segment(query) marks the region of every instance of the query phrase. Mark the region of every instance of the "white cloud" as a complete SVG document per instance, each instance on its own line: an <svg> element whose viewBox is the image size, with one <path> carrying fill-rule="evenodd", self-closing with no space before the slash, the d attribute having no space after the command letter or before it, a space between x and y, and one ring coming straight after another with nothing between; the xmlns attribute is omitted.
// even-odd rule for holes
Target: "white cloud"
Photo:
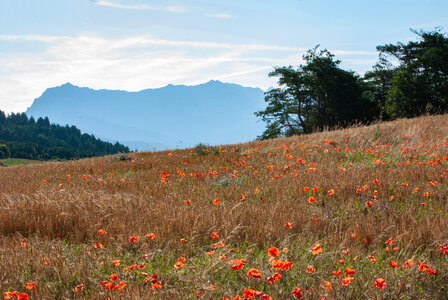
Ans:
<svg viewBox="0 0 448 300"><path fill-rule="evenodd" d="M0 39L4 42L22 40L44 42L44 47L39 47L37 52L26 52L27 48L13 53L0 53L0 109L7 111L23 111L48 88L68 82L97 89L117 89L133 91L164 86L168 84L195 84L214 79L267 89L275 84L275 79L267 76L274 66L302 64L301 55L307 50L303 48L276 46L261 44L238 44L192 41L180 41L159 39L148 35L116 39L105 38L93 35L82 35L74 37L62 36L0 35Z"/></svg>
<svg viewBox="0 0 448 300"><path fill-rule="evenodd" d="M228 14L222 13L206 13L205 16L213 18L224 19L230 19L235 17L233 16Z"/></svg>
<svg viewBox="0 0 448 300"><path fill-rule="evenodd" d="M122 4L114 2L102 0L96 0L94 1L93 1L96 5L115 8L119 9L136 10L163 10L174 13L180 13L186 11L184 7L178 6L152 6L144 4Z"/></svg>

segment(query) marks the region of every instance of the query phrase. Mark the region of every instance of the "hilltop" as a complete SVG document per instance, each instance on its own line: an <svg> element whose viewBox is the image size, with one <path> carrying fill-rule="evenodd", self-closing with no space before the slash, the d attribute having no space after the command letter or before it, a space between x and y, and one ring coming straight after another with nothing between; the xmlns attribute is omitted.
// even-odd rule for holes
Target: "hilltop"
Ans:
<svg viewBox="0 0 448 300"><path fill-rule="evenodd" d="M247 299L284 299L297 297L335 299L445 298L448 278L448 214L447 174L448 170L448 139L447 114L390 122L250 143L154 152L141 152L122 158L108 156L61 163L45 163L0 170L1 191L0 196L0 290L24 292L39 298L117 298L148 299L198 298L232 299L237 295ZM24 287L34 283L36 289L28 290Z"/></svg>
<svg viewBox="0 0 448 300"><path fill-rule="evenodd" d="M191 147L198 143L217 144L243 142L252 140L262 133L265 125L254 116L254 112L265 107L264 92L258 88L253 88L212 80L206 83L194 86L178 85L169 85L163 88L147 89L137 92L130 92L118 90L96 90L84 87L75 86L69 83L56 87L47 89L40 97L36 99L26 112L28 116L39 117L48 117L54 122L63 126L67 124L76 126L83 131L94 135L104 140L123 143L132 149L147 150L158 150Z"/></svg>

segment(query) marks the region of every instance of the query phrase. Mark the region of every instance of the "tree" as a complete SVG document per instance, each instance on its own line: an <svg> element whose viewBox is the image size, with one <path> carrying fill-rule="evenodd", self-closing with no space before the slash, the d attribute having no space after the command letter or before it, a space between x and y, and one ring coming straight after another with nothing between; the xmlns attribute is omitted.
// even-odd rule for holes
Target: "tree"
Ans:
<svg viewBox="0 0 448 300"><path fill-rule="evenodd" d="M334 55L327 50L318 50L318 45L307 52L303 57L306 63L295 69L291 66L275 68L268 76L273 77L278 77L279 88L268 91L265 96L265 100L268 104L266 110L254 113L267 123L267 128L259 138L261 139L305 133L309 133L315 130L322 130L326 127L341 126L346 126L356 121L366 122L373 118L374 104L365 95L365 85L360 77L349 71L344 70L339 67L340 61L334 59Z"/></svg>
<svg viewBox="0 0 448 300"><path fill-rule="evenodd" d="M388 89L385 104L385 111L391 118L404 117L414 117L426 113L434 114L448 112L448 36L439 29L430 32L418 31L410 29L419 36L419 41L412 41L406 44L399 42L396 44L389 44L377 47L377 49L383 56L398 60L399 66L393 71L393 75L390 81L390 88Z"/></svg>
<svg viewBox="0 0 448 300"><path fill-rule="evenodd" d="M0 144L0 159L9 158L10 156L10 152L9 148L5 145L4 144Z"/></svg>

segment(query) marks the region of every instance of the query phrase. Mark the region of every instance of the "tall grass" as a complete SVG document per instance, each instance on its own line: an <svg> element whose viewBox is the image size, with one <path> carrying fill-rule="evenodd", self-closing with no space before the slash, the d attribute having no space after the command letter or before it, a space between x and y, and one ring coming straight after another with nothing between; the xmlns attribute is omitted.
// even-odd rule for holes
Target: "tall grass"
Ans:
<svg viewBox="0 0 448 300"><path fill-rule="evenodd" d="M260 291L277 299L290 298L294 287L301 287L303 297L334 299L347 298L384 299L413 298L442 299L447 297L448 267L447 255L439 253L440 245L448 245L448 197L446 181L448 166L448 136L447 115L410 119L281 139L224 146L218 154L197 155L189 149L135 154L135 160L119 161L104 157L57 163L48 163L0 169L0 290L25 292L34 299L65 298L112 298L147 299L153 297L164 299L242 297L244 288ZM294 262L290 270L273 269L266 250L272 247L280 248L280 259ZM111 291L104 288L112 273L117 273L116 286L121 281L127 286ZM347 286L342 285L346 267L355 269L354 280ZM231 259L246 259L242 270L231 270ZM386 279L386 287L381 290L373 286L377 277ZM426 263L437 275L419 270L418 261ZM255 267L261 274L261 279L248 277L246 272ZM266 280L278 271L283 277L273 285ZM309 249L320 243L324 251L314 256ZM185 259L184 267L173 267L182 255ZM25 283L35 282L35 289L25 290ZM406 268L401 264L412 258L414 265ZM400 267L390 268L389 261L397 261ZM220 234L218 239L210 239L212 231ZM316 268L313 273L306 273L308 265ZM162 288L150 288L157 280ZM338 270L342 271L340 278L331 274ZM135 243L130 242L129 236L139 237ZM149 278L152 273L158 274L156 281ZM156 234L154 239L145 238L150 233ZM119 267L113 264L114 259L120 261ZM94 248L95 243L101 243L102 248ZM322 285L329 281L331 289ZM98 234L101 228L108 234ZM218 206L212 202L219 198ZM376 263L367 257L374 256ZM392 237L393 243L385 244Z"/></svg>

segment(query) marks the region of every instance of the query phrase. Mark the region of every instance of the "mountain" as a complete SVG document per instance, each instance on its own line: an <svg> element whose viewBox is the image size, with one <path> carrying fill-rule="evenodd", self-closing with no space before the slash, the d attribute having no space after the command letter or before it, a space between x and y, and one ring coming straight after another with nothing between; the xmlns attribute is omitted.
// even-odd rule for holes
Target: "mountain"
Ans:
<svg viewBox="0 0 448 300"><path fill-rule="evenodd" d="M42 117L47 117L57 124L66 125L74 125L83 131L92 134L104 140L123 143L132 149L145 150L161 150L165 149L190 147L200 143L215 145L243 142L254 139L264 131L264 124L254 116L254 112L265 108L264 93L261 89L247 87L213 80L206 83L194 86L172 85L156 89L148 89L137 92L130 92L119 90L96 90L84 87L78 87L69 83L56 87L47 89L27 110L26 114L35 118Z"/></svg>

